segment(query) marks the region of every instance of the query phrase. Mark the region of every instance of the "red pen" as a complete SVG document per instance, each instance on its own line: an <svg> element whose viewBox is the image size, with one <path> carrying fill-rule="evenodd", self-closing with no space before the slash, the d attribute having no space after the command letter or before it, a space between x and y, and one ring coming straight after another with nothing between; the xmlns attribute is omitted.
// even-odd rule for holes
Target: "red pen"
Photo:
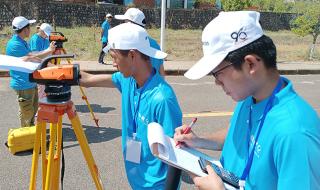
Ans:
<svg viewBox="0 0 320 190"><path fill-rule="evenodd" d="M188 127L187 127L183 130L182 134L188 134L189 133L196 122L197 120L197 118L194 118L191 123L190 123ZM179 140L176 144L176 146L180 145L181 143Z"/></svg>

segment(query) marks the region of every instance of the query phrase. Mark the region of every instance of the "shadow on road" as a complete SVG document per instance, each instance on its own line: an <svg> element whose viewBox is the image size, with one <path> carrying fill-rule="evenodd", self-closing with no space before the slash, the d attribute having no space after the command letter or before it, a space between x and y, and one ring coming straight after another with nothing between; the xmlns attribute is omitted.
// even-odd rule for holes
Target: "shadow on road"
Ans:
<svg viewBox="0 0 320 190"><path fill-rule="evenodd" d="M112 128L96 127L83 125L82 127L87 138L88 142L88 144L104 142L112 140L120 136L121 136L121 130L119 129ZM75 135L74 131L70 124L66 123L63 123L63 126L67 126L69 127L64 127L62 128L63 138L63 142L75 142L79 141L78 140ZM28 156L33 154L33 150L29 150L27 151L19 152L14 155L18 156ZM77 143L76 144L68 145L64 145L63 148L69 148L74 147L80 145ZM49 133L50 133L49 129L47 129L47 140L50 138ZM47 150L49 147L49 140L47 143Z"/></svg>
<svg viewBox="0 0 320 190"><path fill-rule="evenodd" d="M101 105L99 104L90 104L91 107L94 113L107 113L107 112L115 110L115 108L113 107L101 107ZM75 105L75 107L77 111L77 112L82 113L88 113L90 112L87 105Z"/></svg>
<svg viewBox="0 0 320 190"><path fill-rule="evenodd" d="M112 140L120 136L121 136L121 129L98 127L83 125L82 127L87 138L89 144L96 143L104 142ZM61 130L63 130L63 141L66 142L78 141L75 135L74 131L71 126L71 124L65 123L63 123L63 126L68 126L70 127L65 127ZM68 148L80 145L77 143L78 144L70 145L64 145L64 148Z"/></svg>

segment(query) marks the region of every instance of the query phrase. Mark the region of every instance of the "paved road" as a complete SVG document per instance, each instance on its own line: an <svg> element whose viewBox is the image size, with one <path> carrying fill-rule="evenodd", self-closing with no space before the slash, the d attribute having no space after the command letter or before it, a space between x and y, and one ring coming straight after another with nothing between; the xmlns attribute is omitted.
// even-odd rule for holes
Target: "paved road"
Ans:
<svg viewBox="0 0 320 190"><path fill-rule="evenodd" d="M78 88L74 87L72 97L81 120L96 162L100 170L101 177L104 184L107 189L129 189L124 170L122 158L120 141L121 129L121 112L120 108L121 102L119 94L115 89L92 88L85 90L97 116L100 120L100 128L95 127L84 102L80 97ZM170 76L166 78L176 91L184 116L184 122L188 124L193 116L199 117L198 121L194 130L199 134L203 134L214 131L227 125L235 103L229 98L225 96L221 89L213 84L213 78L207 77L197 81L191 81L179 76ZM18 126L17 115L17 107L14 93L8 88L9 84L9 78L0 78L0 95L1 115L0 119L1 123L0 134L0 190L6 189L15 190L28 189L32 155L28 153L21 154L14 156L10 154L3 144L6 141L8 129L13 128ZM66 166L64 185L64 189L68 190L81 189L95 189L94 185L82 155L80 148L66 116L63 121L64 147ZM296 75L292 76L288 76L293 82L297 90L303 97L307 99L320 115L320 75ZM194 189L192 184L190 185L187 179L182 184L181 189ZM204 151L215 158L219 157L220 152L208 151ZM41 189L39 184L37 189Z"/></svg>

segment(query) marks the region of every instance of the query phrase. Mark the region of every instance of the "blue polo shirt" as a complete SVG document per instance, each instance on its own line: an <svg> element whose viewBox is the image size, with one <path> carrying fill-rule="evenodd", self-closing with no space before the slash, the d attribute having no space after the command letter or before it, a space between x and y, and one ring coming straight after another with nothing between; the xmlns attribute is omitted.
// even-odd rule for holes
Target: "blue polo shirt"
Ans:
<svg viewBox="0 0 320 190"><path fill-rule="evenodd" d="M122 99L122 149L125 162L125 167L129 183L134 190L147 189L157 190L164 189L167 172L167 165L162 162L153 156L149 148L147 137L148 124L152 122L157 122L162 126L166 135L173 136L175 128L181 126L182 122L182 114L177 99L173 90L156 71L149 83L145 84L146 86L138 89L134 78L130 77L126 78L119 72L112 75L112 79L114 84L121 93ZM133 119L136 110L137 110L136 119L137 127L137 134L136 138L142 143L140 160L140 164L133 163L125 160L126 150L126 146L127 136L132 137L133 131ZM138 109L136 109L139 100L140 95L140 101Z"/></svg>
<svg viewBox="0 0 320 190"><path fill-rule="evenodd" d="M103 31L103 34L101 39L102 43L106 43L108 40L108 30L110 29L110 25L106 19L102 24L101 27Z"/></svg>
<svg viewBox="0 0 320 190"><path fill-rule="evenodd" d="M292 83L287 79L285 79L287 86L277 93L272 108L267 115L259 137L258 141L255 140L258 126L263 114L268 98L254 105L251 96L238 104L233 115L229 131L222 152L221 162L225 168L231 171L240 177L246 165L249 153L252 149L254 143L256 143L252 165L246 181L245 189L255 189L264 190L275 189L284 190L288 189L292 190L311 189L320 189L320 120L313 108L305 101L293 90ZM248 131L249 125L249 109L252 104L252 129ZM248 150L248 143L250 145Z"/></svg>
<svg viewBox="0 0 320 190"><path fill-rule="evenodd" d="M18 57L22 57L27 55L31 52L28 43L17 35L18 34L14 34L10 40L8 42L6 48L6 54L11 56ZM30 83L29 80L29 74L24 72L16 71L11 70L10 73L11 78L10 83L10 87L16 90L24 90L34 88L36 87L36 83Z"/></svg>
<svg viewBox="0 0 320 190"><path fill-rule="evenodd" d="M50 44L49 39L41 37L40 35L36 33L36 34L33 35L30 40L29 43L31 51L37 51L39 52L45 50L49 47Z"/></svg>
<svg viewBox="0 0 320 190"><path fill-rule="evenodd" d="M163 63L163 59L150 58L150 61L153 67L159 72L160 67ZM160 47L156 41L157 40L152 39L154 38L149 37L150 46L158 50L161 50Z"/></svg>

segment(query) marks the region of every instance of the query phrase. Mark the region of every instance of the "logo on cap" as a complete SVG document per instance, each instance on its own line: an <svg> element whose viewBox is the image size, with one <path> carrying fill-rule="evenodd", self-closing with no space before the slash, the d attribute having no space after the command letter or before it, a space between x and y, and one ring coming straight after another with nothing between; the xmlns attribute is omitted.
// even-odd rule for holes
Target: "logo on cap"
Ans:
<svg viewBox="0 0 320 190"><path fill-rule="evenodd" d="M245 41L247 37L247 36L246 32L242 31L244 30L243 26L238 32L235 32L231 33L231 38L235 40L236 44L240 38L241 41Z"/></svg>
<svg viewBox="0 0 320 190"><path fill-rule="evenodd" d="M203 42L202 43L203 46L208 46L209 44L209 42L207 41Z"/></svg>

